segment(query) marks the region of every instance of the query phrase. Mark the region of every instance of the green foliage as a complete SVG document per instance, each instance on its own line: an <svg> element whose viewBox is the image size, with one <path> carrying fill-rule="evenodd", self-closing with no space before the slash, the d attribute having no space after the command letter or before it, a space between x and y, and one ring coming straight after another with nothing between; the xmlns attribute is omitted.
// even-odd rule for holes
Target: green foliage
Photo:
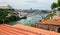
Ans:
<svg viewBox="0 0 60 35"><path fill-rule="evenodd" d="M52 9L56 8L57 7L57 3L52 3L51 8Z"/></svg>
<svg viewBox="0 0 60 35"><path fill-rule="evenodd" d="M7 17L8 13L7 9L0 9L0 21L5 21L6 19L6 15Z"/></svg>
<svg viewBox="0 0 60 35"><path fill-rule="evenodd" d="M51 9L53 9L58 8L56 9L60 10L60 8L57 7L60 7L60 0L57 0L57 3L54 3L54 1L51 5Z"/></svg>
<svg viewBox="0 0 60 35"><path fill-rule="evenodd" d="M60 8L57 9L60 11Z"/></svg>
<svg viewBox="0 0 60 35"><path fill-rule="evenodd" d="M51 13L47 15L44 19L45 20L52 18L55 14L56 15L55 13Z"/></svg>
<svg viewBox="0 0 60 35"><path fill-rule="evenodd" d="M14 11L13 9L0 9L0 24L5 23L5 22L10 22L11 21L19 20L20 18L13 12ZM11 16L8 16L9 13ZM7 16L8 16L8 17Z"/></svg>
<svg viewBox="0 0 60 35"><path fill-rule="evenodd" d="M57 3L60 8L60 0L58 0L58 3Z"/></svg>

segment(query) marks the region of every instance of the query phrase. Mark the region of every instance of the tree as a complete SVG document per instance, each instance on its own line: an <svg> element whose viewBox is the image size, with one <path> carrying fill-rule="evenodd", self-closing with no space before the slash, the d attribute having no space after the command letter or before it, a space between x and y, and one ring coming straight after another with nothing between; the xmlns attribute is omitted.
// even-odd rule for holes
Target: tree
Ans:
<svg viewBox="0 0 60 35"><path fill-rule="evenodd" d="M53 16L57 14L51 12L51 13L47 15L44 19L44 20L51 19L52 19Z"/></svg>
<svg viewBox="0 0 60 35"><path fill-rule="evenodd" d="M54 3L54 1L51 5L51 9L53 9L57 8L57 10L60 10L60 0L57 0L57 3Z"/></svg>
<svg viewBox="0 0 60 35"><path fill-rule="evenodd" d="M0 9L0 20L1 22L2 20L3 24L6 19L6 15L7 17L8 13L7 9Z"/></svg>
<svg viewBox="0 0 60 35"><path fill-rule="evenodd" d="M52 3L51 8L52 9L58 8L57 7L57 3Z"/></svg>
<svg viewBox="0 0 60 35"><path fill-rule="evenodd" d="M58 3L57 3L60 8L60 0L58 0Z"/></svg>
<svg viewBox="0 0 60 35"><path fill-rule="evenodd" d="M60 0L57 1L58 7L59 12L60 10Z"/></svg>

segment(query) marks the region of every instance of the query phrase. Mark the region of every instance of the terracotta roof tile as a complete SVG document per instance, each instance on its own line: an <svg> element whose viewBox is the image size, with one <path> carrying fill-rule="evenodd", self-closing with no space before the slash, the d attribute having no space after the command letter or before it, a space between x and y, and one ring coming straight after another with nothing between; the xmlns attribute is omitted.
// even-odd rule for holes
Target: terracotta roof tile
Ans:
<svg viewBox="0 0 60 35"><path fill-rule="evenodd" d="M22 25L18 24L14 25L15 26L10 26L6 24L2 24L1 26L0 24L0 35L60 35L59 33L57 33L45 30L35 28Z"/></svg>
<svg viewBox="0 0 60 35"><path fill-rule="evenodd" d="M50 19L40 22L37 23L43 24L47 24L56 25L60 25L60 19Z"/></svg>
<svg viewBox="0 0 60 35"><path fill-rule="evenodd" d="M14 27L16 27L21 29L21 28L25 30L29 31L33 33L33 32L37 34L40 34L45 35L43 34L48 35L60 35L60 34L59 34L55 32L45 30L41 29L39 29L35 28L22 25L18 24L14 25Z"/></svg>

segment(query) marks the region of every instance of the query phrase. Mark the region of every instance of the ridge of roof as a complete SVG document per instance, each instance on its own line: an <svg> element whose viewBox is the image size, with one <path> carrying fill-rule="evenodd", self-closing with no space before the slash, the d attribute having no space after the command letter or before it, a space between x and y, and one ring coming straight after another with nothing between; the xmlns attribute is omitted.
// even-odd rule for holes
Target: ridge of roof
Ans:
<svg viewBox="0 0 60 35"><path fill-rule="evenodd" d="M12 26L5 24L1 24L0 27L1 25L0 29L0 33L2 33L0 35L56 35L60 35L59 33L54 32L41 29L38 29L36 28L23 25L17 24L13 26Z"/></svg>
<svg viewBox="0 0 60 35"><path fill-rule="evenodd" d="M56 25L60 25L60 19L50 19L40 22L37 23L43 24L47 24Z"/></svg>
<svg viewBox="0 0 60 35"><path fill-rule="evenodd" d="M18 28L22 29L21 28L25 30L32 31L39 34L50 35L60 35L60 34L55 32L46 30L34 28L34 27L25 26L25 25L16 24L16 25L13 26L17 28Z"/></svg>
<svg viewBox="0 0 60 35"><path fill-rule="evenodd" d="M7 25L3 25L0 27L0 29L1 27L0 32L3 32L3 35L5 33L6 34L13 35L11 34L18 35L23 35L21 34L26 35L31 35L29 34L33 35L37 35L38 34L34 34L30 32L25 31L20 29L20 30L17 28L11 27Z"/></svg>

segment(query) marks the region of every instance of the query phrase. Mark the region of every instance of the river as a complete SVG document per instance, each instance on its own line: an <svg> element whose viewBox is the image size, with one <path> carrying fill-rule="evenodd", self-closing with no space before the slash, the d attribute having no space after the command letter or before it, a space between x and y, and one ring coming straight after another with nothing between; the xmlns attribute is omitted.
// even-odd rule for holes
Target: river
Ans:
<svg viewBox="0 0 60 35"><path fill-rule="evenodd" d="M12 22L9 22L10 25L21 24L25 25L30 26L33 24L35 24L41 20L44 15L44 17L48 14L41 14L39 15L38 13L37 15L31 16L27 16L27 19L24 19Z"/></svg>

